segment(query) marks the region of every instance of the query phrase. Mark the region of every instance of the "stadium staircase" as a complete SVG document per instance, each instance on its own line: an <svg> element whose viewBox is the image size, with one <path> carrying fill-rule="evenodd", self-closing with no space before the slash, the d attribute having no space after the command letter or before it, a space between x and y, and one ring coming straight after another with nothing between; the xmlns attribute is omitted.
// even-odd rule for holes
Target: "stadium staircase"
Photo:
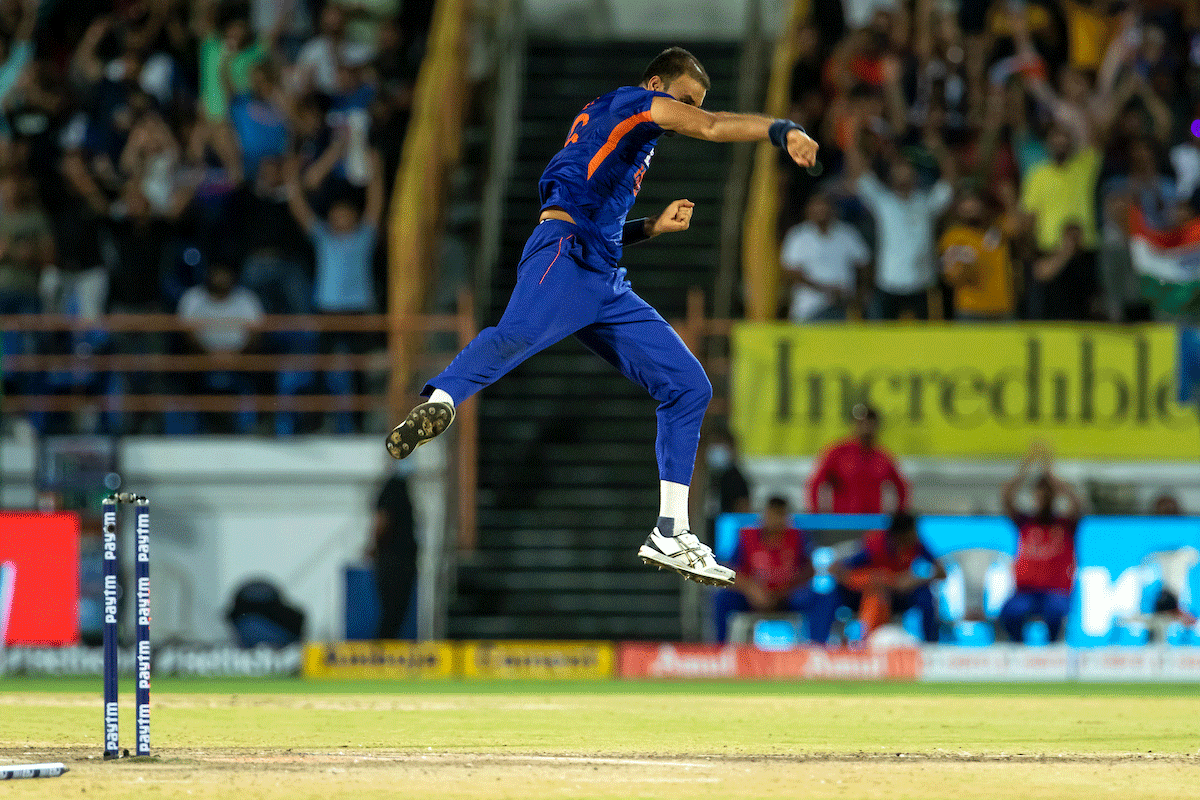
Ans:
<svg viewBox="0 0 1200 800"><path fill-rule="evenodd" d="M480 414L479 547L475 557L463 560L450 610L449 636L463 638L551 638L680 639L680 578L645 567L635 555L658 511L658 478L654 455L655 404L641 388L629 382L572 338L534 357L483 393ZM533 42L528 45L518 143L505 205L500 264L491 277L490 307L483 309L483 324L495 324L510 294L521 250L538 214L537 180L546 162L561 147L572 119L585 104L623 82L634 83L661 47L642 43L597 44ZM628 248L623 261L636 290L669 319L682 316L689 286L711 286L717 268L721 203L732 148L675 137L661 139L631 217L655 214L673 200L686 197L697 204L690 231ZM716 79L705 106L719 109L732 107L740 48L737 44L687 44Z"/></svg>

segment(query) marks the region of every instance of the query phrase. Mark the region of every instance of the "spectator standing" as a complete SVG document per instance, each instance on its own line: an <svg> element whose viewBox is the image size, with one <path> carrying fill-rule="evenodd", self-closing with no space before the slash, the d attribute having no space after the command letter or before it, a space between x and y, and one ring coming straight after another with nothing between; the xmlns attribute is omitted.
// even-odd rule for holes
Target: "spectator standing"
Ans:
<svg viewBox="0 0 1200 800"><path fill-rule="evenodd" d="M816 514L826 509L821 500L821 488L828 483L832 494L832 512L837 513L881 513L883 505L883 486L890 483L894 489L896 511L903 511L907 506L910 488L891 455L876 445L880 422L879 413L872 407L859 404L853 409L854 423L853 436L830 447L820 458L809 483L810 508Z"/></svg>
<svg viewBox="0 0 1200 800"><path fill-rule="evenodd" d="M1015 309L1015 291L1008 239L999 220L990 219L985 199L976 191L968 189L960 195L955 205L954 220L941 236L938 246L944 279L954 290L954 319L962 321L998 321L1012 319Z"/></svg>
<svg viewBox="0 0 1200 800"><path fill-rule="evenodd" d="M1054 320L1086 319L1090 314L1097 283L1096 266L1097 234L1094 209L1100 159L1098 151L1090 145L1076 141L1067 127L1060 124L1052 127L1047 137L1050 159L1032 168L1022 187L1020 204L1027 215L1027 224L1033 231L1039 256L1033 266L1030 316L1035 319Z"/></svg>
<svg viewBox="0 0 1200 800"><path fill-rule="evenodd" d="M853 226L836 218L834 208L827 195L820 192L808 200L805 221L789 230L782 243L781 252L784 282L791 290L790 319L797 323L814 321L845 320L851 309L858 311L860 307L856 293L859 272L870 262L870 254L864 239Z"/></svg>
<svg viewBox="0 0 1200 800"><path fill-rule="evenodd" d="M337 197L330 206L327 219L322 219L315 214L305 198L294 165L289 168L289 205L294 216L313 243L316 268L314 306L319 313L346 315L371 313L375 308L372 266L377 234L383 203L383 175L378 156L372 152L370 175L365 205L361 210L349 196ZM321 352L361 354L366 351L370 341L360 332L329 331L322 335ZM343 371L326 371L325 376L326 386L334 394L349 396L354 391L351 373ZM340 411L335 418L335 425L339 432L353 432L354 426L350 413Z"/></svg>
<svg viewBox="0 0 1200 800"><path fill-rule="evenodd" d="M379 640L400 638L401 630L408 614L417 577L418 546L415 534L414 511L405 474L412 466L404 462L397 462L394 470L381 489L377 498L371 536L365 555L374 562L376 586L380 605L380 615L376 635Z"/></svg>
<svg viewBox="0 0 1200 800"><path fill-rule="evenodd" d="M936 642L938 638L938 622L936 606L931 588L932 581L945 579L945 571L921 540L916 529L916 519L910 514L901 512L894 515L887 530L870 532L863 538L862 547L857 553L832 565L829 571L838 582L841 604L849 607L858 614L865 638L880 625L888 623L893 616L915 607L921 611L923 639L927 642Z"/></svg>
<svg viewBox="0 0 1200 800"><path fill-rule="evenodd" d="M230 122L236 134L242 156L242 171L248 181L256 179L259 162L264 158L285 156L288 141L287 112L278 78L278 69L270 62L257 63L250 69L250 90L235 94L230 73L228 51L222 62L222 77L229 93L233 98L229 111Z"/></svg>
<svg viewBox="0 0 1200 800"><path fill-rule="evenodd" d="M210 0L200 14L207 28L200 45L199 56L199 91L202 112L208 121L223 121L228 119L230 102L234 95L251 90L251 68L269 57L282 26L286 21L286 15L279 15L274 27L264 36L254 36L249 23L249 7L237 4L217 3Z"/></svg>
<svg viewBox="0 0 1200 800"><path fill-rule="evenodd" d="M935 279L933 265L934 223L952 200L953 166L936 136L930 131L926 138L929 149L939 156L943 176L927 191L917 187L917 174L911 163L893 152L889 160L888 180L886 184L867 168L867 162L853 133L846 154L848 184L876 220L876 252L875 291L872 318L894 320L906 314L927 320L929 307L928 291Z"/></svg>
<svg viewBox="0 0 1200 800"><path fill-rule="evenodd" d="M746 528L740 531L737 546L729 566L737 571L734 587L717 591L713 596L715 622L718 642L726 642L729 614L736 612L768 613L788 611L807 614L810 638L816 644L823 645L828 641L837 601L835 593L822 594L813 590L811 583L814 572L811 560L812 545L805 533L790 525L787 500L781 497L772 497L768 502L759 527Z"/></svg>
<svg viewBox="0 0 1200 800"><path fill-rule="evenodd" d="M1011 517L1018 530L1017 556L1014 562L1015 593L1001 608L1000 619L1011 641L1022 642L1024 625L1033 617L1040 617L1048 627L1051 640L1057 639L1070 607L1070 596L1075 568L1075 532L1082 508L1081 500L1071 485L1054 475L1052 454L1042 442L1033 444L1014 477L1003 486L1002 501L1005 513ZM1033 466L1039 462L1043 471L1033 483L1035 503L1033 515L1021 512L1016 505L1017 494L1025 483ZM1055 513L1055 504L1060 495L1068 503L1067 513L1060 515Z"/></svg>
<svg viewBox="0 0 1200 800"><path fill-rule="evenodd" d="M284 158L266 157L259 162L254 182L241 187L234 198L231 217L235 225L238 259L242 266L242 283L257 293L269 313L284 314L308 313L311 309L312 291L308 267L312 258L312 246L288 207Z"/></svg>
<svg viewBox="0 0 1200 800"><path fill-rule="evenodd" d="M55 263L55 250L50 221L38 201L36 184L28 175L14 171L5 176L0 183L0 313L37 313L40 309L39 284L42 268Z"/></svg>
<svg viewBox="0 0 1200 800"><path fill-rule="evenodd" d="M709 493L710 516L714 518L720 513L744 513L750 511L750 491L748 482L740 467L737 443L734 437L729 431L722 428L717 430L705 454L705 459L708 469L712 488Z"/></svg>
<svg viewBox="0 0 1200 800"><path fill-rule="evenodd" d="M365 62L373 56L372 48L365 43L350 41L346 38L346 24L345 11L334 2L326 2L321 12L319 22L319 34L308 41L301 49L297 57L293 75L292 88L295 93L302 94L312 90L331 96L339 92L338 71L344 64Z"/></svg>

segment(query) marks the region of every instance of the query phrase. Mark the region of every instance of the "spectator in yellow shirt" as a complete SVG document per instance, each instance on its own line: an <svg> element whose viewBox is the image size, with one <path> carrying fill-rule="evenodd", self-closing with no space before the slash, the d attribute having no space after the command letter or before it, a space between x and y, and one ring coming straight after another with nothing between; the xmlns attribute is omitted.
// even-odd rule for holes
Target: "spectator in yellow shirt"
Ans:
<svg viewBox="0 0 1200 800"><path fill-rule="evenodd" d="M1015 308L1013 273L1008 238L989 210L985 200L977 190L969 189L961 193L954 206L953 221L939 239L938 248L942 272L946 281L954 290L953 302L955 319L971 321L996 321L1012 319Z"/></svg>

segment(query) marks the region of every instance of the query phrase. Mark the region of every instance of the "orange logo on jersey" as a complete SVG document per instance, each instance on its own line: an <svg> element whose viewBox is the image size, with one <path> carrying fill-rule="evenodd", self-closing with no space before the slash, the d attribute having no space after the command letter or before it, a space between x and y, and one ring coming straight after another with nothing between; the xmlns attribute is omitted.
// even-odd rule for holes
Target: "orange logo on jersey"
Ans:
<svg viewBox="0 0 1200 800"><path fill-rule="evenodd" d="M639 192L643 177L649 165L652 155L653 157L654 150L652 149L645 159L641 167L635 172L634 179L634 188L633 193L635 197Z"/></svg>
<svg viewBox="0 0 1200 800"><path fill-rule="evenodd" d="M587 125L590 120L590 115L586 113L581 113L574 121L564 146L565 147L580 140L578 130Z"/></svg>

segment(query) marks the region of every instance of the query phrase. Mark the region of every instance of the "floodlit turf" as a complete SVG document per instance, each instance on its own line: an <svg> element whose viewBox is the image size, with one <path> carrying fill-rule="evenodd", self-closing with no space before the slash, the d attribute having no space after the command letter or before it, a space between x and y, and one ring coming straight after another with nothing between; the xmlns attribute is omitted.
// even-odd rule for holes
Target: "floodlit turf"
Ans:
<svg viewBox="0 0 1200 800"><path fill-rule="evenodd" d="M295 680L157 680L153 695L153 762L101 763L100 681L95 679L0 679L0 761L65 760L73 771L62 778L13 784L13 797L260 797L264 798L385 796L467 798L502 797L672 798L681 797L948 798L1193 797L1200 752L1200 691L1195 686L1051 685L923 685L890 683L569 682L307 682ZM124 681L123 744L132 745L131 687Z"/></svg>

